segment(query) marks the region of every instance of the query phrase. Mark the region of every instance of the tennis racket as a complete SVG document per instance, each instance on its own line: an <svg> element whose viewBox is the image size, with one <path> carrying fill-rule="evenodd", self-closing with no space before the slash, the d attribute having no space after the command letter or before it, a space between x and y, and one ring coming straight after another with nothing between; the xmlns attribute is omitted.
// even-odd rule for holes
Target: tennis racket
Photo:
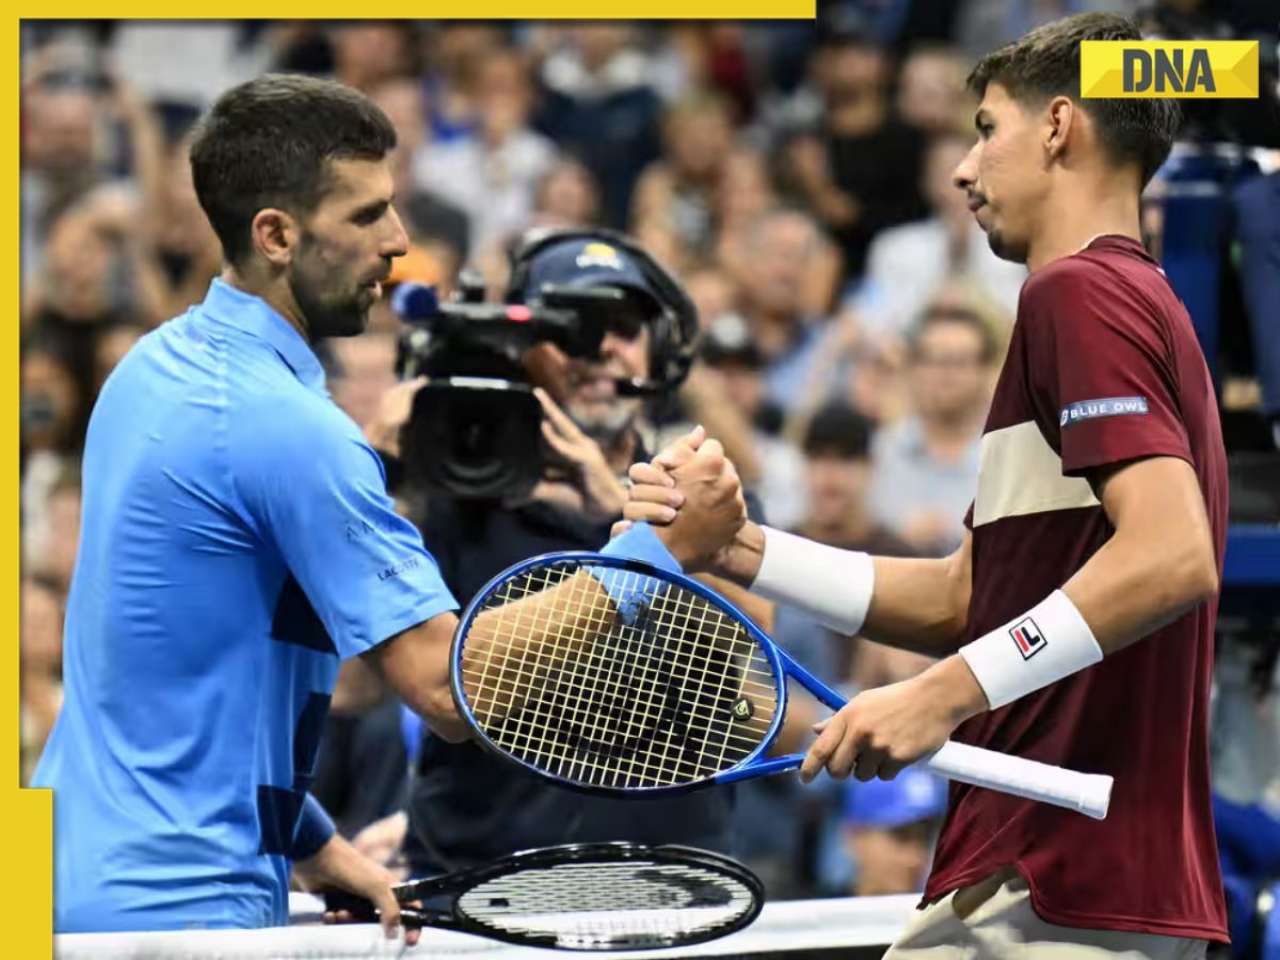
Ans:
<svg viewBox="0 0 1280 960"><path fill-rule="evenodd" d="M401 884L392 889L402 906L401 921L405 926L444 928L517 944L580 951L644 949L691 945L716 939L746 927L757 917L763 904L763 889L758 877L732 859L699 849L672 845L654 846L622 842L567 845L522 852L495 863L441 877ZM358 920L376 918L372 903L349 894L326 891L326 910L348 909Z"/></svg>
<svg viewBox="0 0 1280 960"><path fill-rule="evenodd" d="M468 605L456 631L451 654L451 683L455 702L484 747L560 784L596 793L652 795L677 792L797 768L804 754L765 758L785 718L788 677L835 711L848 701L810 674L732 604L699 582L637 561L586 553L555 553L520 562L491 580ZM921 763L944 777L1081 812L1098 820L1107 816L1112 777L1083 773L951 741Z"/></svg>

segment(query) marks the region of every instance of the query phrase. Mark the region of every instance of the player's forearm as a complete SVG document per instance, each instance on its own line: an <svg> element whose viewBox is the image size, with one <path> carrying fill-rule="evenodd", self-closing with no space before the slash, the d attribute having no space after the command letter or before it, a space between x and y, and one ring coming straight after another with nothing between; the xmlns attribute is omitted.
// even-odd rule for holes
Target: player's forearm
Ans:
<svg viewBox="0 0 1280 960"><path fill-rule="evenodd" d="M376 647L365 657L379 669L390 687L405 704L421 716L433 732L450 742L461 742L469 737L470 729L457 713L449 683L449 655L453 630L457 620L454 614L446 613L406 630Z"/></svg>
<svg viewBox="0 0 1280 960"><path fill-rule="evenodd" d="M867 638L901 649L932 656L942 656L956 651L964 637L969 599L969 579L967 569L961 569L958 557L935 559L875 557L875 583L870 605L861 633Z"/></svg>
<svg viewBox="0 0 1280 960"><path fill-rule="evenodd" d="M1146 542L1145 538L1119 531L1064 585L1063 592L1072 600L1089 626L1104 654L1113 653L1165 626L1218 593L1218 575L1211 542L1186 533L1162 539L1159 544Z"/></svg>
<svg viewBox="0 0 1280 960"><path fill-rule="evenodd" d="M584 649L614 624L622 606L637 597L635 574L603 568L592 573L579 572L557 584L541 589L538 582L524 584L530 594L484 610L470 622L460 664L461 683L467 702L484 724L519 710L528 700L537 700L564 669L572 652Z"/></svg>
<svg viewBox="0 0 1280 960"><path fill-rule="evenodd" d="M964 634L969 596L969 556L966 548L945 559L870 558L867 554L835 548L747 523L731 548L725 551L717 572L773 601L801 609L837 632L862 635L896 647L933 656L954 652Z"/></svg>

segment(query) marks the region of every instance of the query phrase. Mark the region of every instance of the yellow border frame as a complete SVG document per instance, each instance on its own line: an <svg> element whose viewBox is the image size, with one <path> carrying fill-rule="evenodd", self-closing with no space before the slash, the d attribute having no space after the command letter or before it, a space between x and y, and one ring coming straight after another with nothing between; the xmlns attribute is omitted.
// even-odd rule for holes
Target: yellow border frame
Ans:
<svg viewBox="0 0 1280 960"><path fill-rule="evenodd" d="M19 578L19 451L17 414L19 399L19 309L14 309L10 339L0 350L15 378L5 390L5 406L11 411L4 432L11 466L3 473L14 526L7 528L2 577L15 631L9 664L12 670L0 689L1 737L11 745L11 787L0 791L0 822L7 825L13 848L0 890L8 933L3 936L3 953L26 960L52 957L52 791L19 788L19 686L17 638ZM533 11L534 4L509 0L476 0L465 7L458 3L453 13L395 4L382 15L415 19L603 19L687 19L730 20L769 19L814 19L817 0L629 0L607 4L582 0L548 0ZM19 226L18 97L14 97L3 120L15 136L3 174L12 187L2 209L6 221ZM56 16L16 17L6 32L8 45L14 56L15 93L20 87L19 39L22 19L105 19L103 9L90 4L76 3L60 8ZM353 19L349 8L323 2L319 4L272 4L273 19ZM128 13L114 11L111 18L212 19L207 13L176 14L155 4L130 4ZM19 308L19 249L16 232L7 251L5 274L15 308ZM260 4L237 2L218 6L215 19L258 19L264 16Z"/></svg>

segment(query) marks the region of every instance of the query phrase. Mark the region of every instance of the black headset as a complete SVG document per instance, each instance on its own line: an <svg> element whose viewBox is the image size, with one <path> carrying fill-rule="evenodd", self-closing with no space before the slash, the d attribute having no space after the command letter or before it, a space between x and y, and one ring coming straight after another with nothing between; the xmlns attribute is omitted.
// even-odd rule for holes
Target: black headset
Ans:
<svg viewBox="0 0 1280 960"><path fill-rule="evenodd" d="M650 380L633 386L634 392L648 394L663 393L674 389L684 381L695 358L699 325L696 307L679 281L651 255L629 237L617 231L604 228L569 228L565 229L535 229L526 233L511 255L511 273L505 296L506 303L525 303L532 262L541 253L562 243L587 240L597 240L619 248L635 262L656 297L660 312L651 325Z"/></svg>

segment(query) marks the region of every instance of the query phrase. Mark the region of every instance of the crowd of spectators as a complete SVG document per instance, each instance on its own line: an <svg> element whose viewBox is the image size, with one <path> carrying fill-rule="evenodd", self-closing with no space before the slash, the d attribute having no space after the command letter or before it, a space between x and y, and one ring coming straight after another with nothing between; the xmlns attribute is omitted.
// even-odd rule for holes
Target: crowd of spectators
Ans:
<svg viewBox="0 0 1280 960"><path fill-rule="evenodd" d="M492 294L503 288L512 242L529 227L599 225L624 229L682 277L698 307L703 335L701 355L679 397L679 420L701 422L722 441L771 523L838 545L904 555L942 555L959 543L978 468L978 439L1026 270L993 257L949 176L970 145L973 102L963 83L973 57L1043 21L1091 7L1125 8L1124 2L957 0L944 3L836 3L816 23L540 24L369 22L25 23L22 33L22 280L21 423L23 772L29 774L58 708L61 609L75 560L79 505L78 453L97 389L137 338L201 298L220 265L220 250L193 193L185 150L192 123L224 88L268 70L332 76L372 96L397 127L396 204L413 244L396 275L450 289L465 266L478 271ZM800 784L789 776L743 788L735 813L742 854L780 895L894 892L918 887L942 802L938 784L914 773L892 784ZM849 691L898 680L921 668L921 658L842 638L791 612L778 611L774 635L823 677ZM395 320L383 304L366 336L325 346L333 398L362 426L373 424L395 381ZM414 747L374 676L347 672L334 706L342 736L366 738L354 753L376 764L376 743L344 718L377 712L395 779ZM356 800L338 817L342 828L388 855L386 807ZM386 771L336 777L346 790Z"/></svg>

